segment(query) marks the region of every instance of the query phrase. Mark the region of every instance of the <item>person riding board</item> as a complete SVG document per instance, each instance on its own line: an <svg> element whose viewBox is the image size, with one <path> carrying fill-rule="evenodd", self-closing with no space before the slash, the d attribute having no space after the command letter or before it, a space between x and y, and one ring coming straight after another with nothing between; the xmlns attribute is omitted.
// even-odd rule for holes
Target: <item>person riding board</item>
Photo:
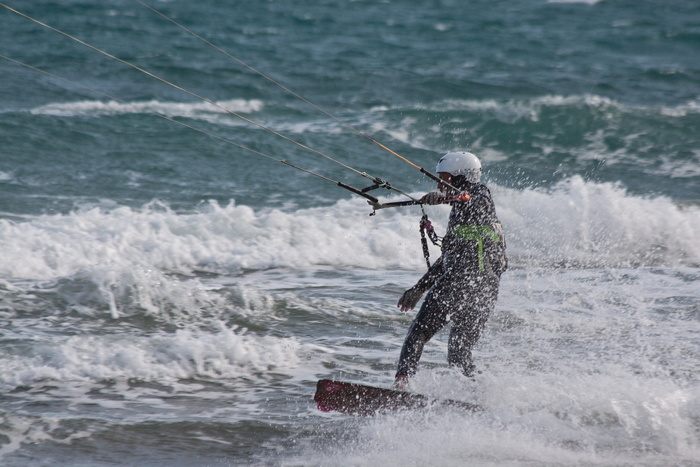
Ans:
<svg viewBox="0 0 700 467"><path fill-rule="evenodd" d="M467 152L452 152L445 155L439 160L436 170L443 181L455 188L470 193L470 200L466 200L442 183L438 183L439 192L430 192L421 198L422 203L431 205L448 202L452 205L446 234L442 242L440 257L414 286L404 292L397 305L403 313L414 308L424 293L428 293L407 334L400 355L394 386L400 390L407 386L409 377L415 375L424 345L441 329L448 323L452 324L448 344L447 362L470 378L474 372L471 349L475 345L486 322L496 303L501 275L507 268L506 245L502 227L496 215L495 208L489 189L480 182L482 164L474 154Z"/></svg>

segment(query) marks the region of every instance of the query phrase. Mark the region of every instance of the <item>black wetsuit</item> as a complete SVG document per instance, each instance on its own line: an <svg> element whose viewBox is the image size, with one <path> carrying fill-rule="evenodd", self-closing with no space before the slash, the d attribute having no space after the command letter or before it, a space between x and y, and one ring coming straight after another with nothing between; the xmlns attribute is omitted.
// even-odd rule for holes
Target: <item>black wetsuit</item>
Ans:
<svg viewBox="0 0 700 467"><path fill-rule="evenodd" d="M490 192L486 186L480 183L464 183L459 187L467 190L471 196L471 201L453 201L446 235L443 239L441 256L411 290L420 294L430 289L409 330L402 349L396 375L414 376L425 343L448 323L452 324L448 345L448 363L460 369L465 375L470 376L474 369L470 353L497 301L500 276L507 267L505 252L505 239Z"/></svg>

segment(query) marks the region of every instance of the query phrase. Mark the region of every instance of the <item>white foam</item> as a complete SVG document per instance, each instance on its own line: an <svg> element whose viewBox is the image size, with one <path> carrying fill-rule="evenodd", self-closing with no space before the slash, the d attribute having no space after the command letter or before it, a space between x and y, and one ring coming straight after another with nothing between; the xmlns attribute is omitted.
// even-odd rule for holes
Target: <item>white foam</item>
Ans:
<svg viewBox="0 0 700 467"><path fill-rule="evenodd" d="M0 384L10 387L35 384L46 380L68 382L118 380L123 381L132 378L145 381L171 382L182 379L208 377L213 378L266 377L271 374L290 374L299 363L300 354L308 349L293 338L284 338L269 336L256 336L237 327L229 328L220 323L217 331L179 330L172 334L161 333L153 336L143 336L118 333L107 335L82 335L68 336L49 342L34 342L31 354L11 355L0 360Z"/></svg>
<svg viewBox="0 0 700 467"><path fill-rule="evenodd" d="M694 206L682 208L666 197L641 197L628 194L624 188L616 184L587 182L578 176L561 182L549 190L529 189L517 192L507 190L497 197L502 220L510 235L510 250L518 263L530 265L575 265L609 267L637 265L658 265L697 264L700 260L700 248L695 239L700 227L700 209Z"/></svg>
<svg viewBox="0 0 700 467"><path fill-rule="evenodd" d="M375 418L357 427L347 443L328 450L321 456L324 464L346 463L353 465L443 465L450 466L473 465L597 465L603 457L605 465L629 463L633 459L640 461L635 465L657 465L658 461L688 461L699 453L691 438L693 430L689 417L694 396L660 380L583 377L545 375L540 380L502 377L491 379L487 376L479 392L499 400L482 414L441 413L436 410L423 414L411 412Z"/></svg>
<svg viewBox="0 0 700 467"><path fill-rule="evenodd" d="M48 104L31 110L32 114L59 116L63 117L117 115L151 113L156 113L172 117L176 116L187 117L199 117L209 114L220 114L225 113L224 109L202 101L184 103L172 102L165 102L154 100L149 101L124 103L115 101L94 101L89 100L84 101ZM229 111L240 113L250 113L259 112L264 106L263 102L259 100L233 99L216 103Z"/></svg>
<svg viewBox="0 0 700 467"><path fill-rule="evenodd" d="M695 100L687 103L683 104L673 107L662 107L661 112L664 115L672 117L684 117L688 115L695 115L700 114L700 100Z"/></svg>
<svg viewBox="0 0 700 467"><path fill-rule="evenodd" d="M0 278L49 280L74 276L83 270L89 273L106 269L115 272L129 270L191 273L196 270L229 273L242 269L292 268L322 265L379 269L394 268L420 269L424 266L417 226L420 212L415 208L381 210L371 218L365 201L354 199L339 201L333 206L288 212L272 209L258 211L231 203L223 207L213 202L192 213L177 213L157 203L138 209L123 207L107 210L95 208L63 215L41 216L24 221L0 220ZM642 197L629 195L623 187L613 184L596 184L575 176L549 189L513 190L493 187L498 212L507 232L509 252L514 265L569 265L599 266L700 264L700 248L695 239L700 227L700 211L697 206L679 207L666 197ZM449 207L439 207L428 210L441 234Z"/></svg>
<svg viewBox="0 0 700 467"><path fill-rule="evenodd" d="M530 99L510 99L506 100L488 99L479 100L461 99L450 99L415 107L431 111L467 111L477 113L483 113L487 112L495 115L506 122L522 118L526 118L533 121L539 121L539 116L543 107L564 107L581 106L597 108L601 110L611 109L615 110L634 109L644 109L648 107L636 107L623 104L609 98L592 94L570 96L550 95L542 96ZM391 109L382 107L374 107L373 112L384 112L391 111ZM672 113L672 108L663 107L664 111ZM689 108L685 104L682 108Z"/></svg>

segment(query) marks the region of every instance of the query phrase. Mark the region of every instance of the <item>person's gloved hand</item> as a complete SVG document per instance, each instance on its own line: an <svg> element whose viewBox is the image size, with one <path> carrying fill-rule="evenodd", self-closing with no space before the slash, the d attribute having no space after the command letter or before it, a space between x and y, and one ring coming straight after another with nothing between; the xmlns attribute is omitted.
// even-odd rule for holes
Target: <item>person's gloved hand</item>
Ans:
<svg viewBox="0 0 700 467"><path fill-rule="evenodd" d="M423 294L423 291L418 290L414 287L406 290L398 302L397 305L403 313L414 308L420 299Z"/></svg>
<svg viewBox="0 0 700 467"><path fill-rule="evenodd" d="M438 204L444 200L446 196L440 192L429 192L422 197L420 201L423 204L433 205Z"/></svg>

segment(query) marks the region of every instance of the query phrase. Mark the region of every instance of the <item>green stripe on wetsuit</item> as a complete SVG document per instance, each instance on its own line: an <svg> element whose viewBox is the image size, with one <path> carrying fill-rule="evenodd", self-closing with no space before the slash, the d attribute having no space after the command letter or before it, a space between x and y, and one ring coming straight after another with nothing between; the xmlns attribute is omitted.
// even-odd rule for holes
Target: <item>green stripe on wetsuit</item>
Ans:
<svg viewBox="0 0 700 467"><path fill-rule="evenodd" d="M477 226L462 225L455 228L454 233L460 238L467 241L478 241L478 253L479 269L484 271L483 254L483 239L488 238L495 242L500 242L501 238L491 227L483 225Z"/></svg>

